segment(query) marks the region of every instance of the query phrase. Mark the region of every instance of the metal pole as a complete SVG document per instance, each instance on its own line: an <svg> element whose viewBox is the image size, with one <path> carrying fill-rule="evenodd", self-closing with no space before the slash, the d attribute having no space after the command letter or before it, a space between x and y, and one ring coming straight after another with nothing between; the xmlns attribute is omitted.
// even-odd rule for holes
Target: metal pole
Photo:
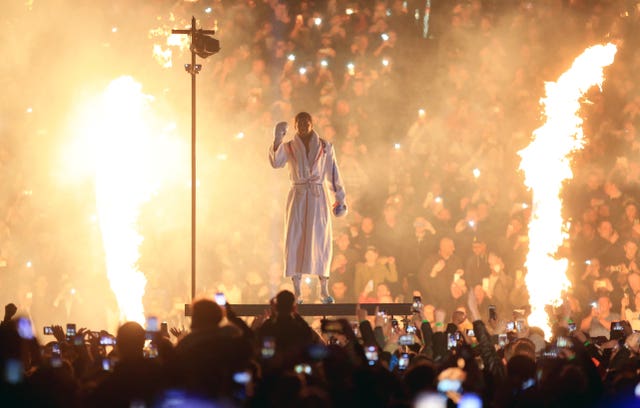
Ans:
<svg viewBox="0 0 640 408"><path fill-rule="evenodd" d="M191 103L192 107L191 118L192 125L191 138L191 298L194 299L196 294L196 183L196 86L196 76L202 67L196 64L196 48L193 44L197 35L215 34L215 30L196 30L196 21L195 16L192 16L191 27L189 30L172 30L172 34L181 34L190 35L192 43L191 50L191 64L186 64L185 69L191 74ZM203 57L213 54L219 50L219 44L215 50L209 51L209 54Z"/></svg>
<svg viewBox="0 0 640 408"><path fill-rule="evenodd" d="M191 299L194 300L196 292L196 67L196 54L194 48L191 51L191 65L192 117L191 164L192 162L191 187L191 268ZM192 40L195 35L195 17L192 17Z"/></svg>

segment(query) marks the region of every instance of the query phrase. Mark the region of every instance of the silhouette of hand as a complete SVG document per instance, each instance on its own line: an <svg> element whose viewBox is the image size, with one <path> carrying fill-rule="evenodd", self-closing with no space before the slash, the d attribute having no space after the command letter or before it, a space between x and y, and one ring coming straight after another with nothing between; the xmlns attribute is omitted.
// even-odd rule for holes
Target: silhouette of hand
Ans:
<svg viewBox="0 0 640 408"><path fill-rule="evenodd" d="M5 311L4 320L7 321L11 320L13 317L17 312L17 308L15 304L11 303L10 303L5 306Z"/></svg>

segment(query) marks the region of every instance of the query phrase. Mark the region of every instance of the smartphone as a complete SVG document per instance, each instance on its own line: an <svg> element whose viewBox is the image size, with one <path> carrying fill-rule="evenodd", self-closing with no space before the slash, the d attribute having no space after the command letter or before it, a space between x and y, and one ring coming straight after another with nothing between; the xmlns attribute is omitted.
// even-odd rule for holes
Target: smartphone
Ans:
<svg viewBox="0 0 640 408"><path fill-rule="evenodd" d="M393 329L397 329L399 327L399 323L397 319L393 318L391 321L391 325Z"/></svg>
<svg viewBox="0 0 640 408"><path fill-rule="evenodd" d="M559 348L572 348L572 344L573 345L570 339L566 337L562 336L558 336L556 340L556 346Z"/></svg>
<svg viewBox="0 0 640 408"><path fill-rule="evenodd" d="M21 360L12 358L7 360L4 365L4 381L9 384L17 384L23 381L24 373L24 369Z"/></svg>
<svg viewBox="0 0 640 408"><path fill-rule="evenodd" d="M568 328L570 333L571 333L575 332L577 327L576 324L577 323L572 322L568 324Z"/></svg>
<svg viewBox="0 0 640 408"><path fill-rule="evenodd" d="M415 344L414 343L414 336L411 334L407 334L405 335L401 335L398 342L399 345L404 345L406 346Z"/></svg>
<svg viewBox="0 0 640 408"><path fill-rule="evenodd" d="M497 320L496 306L494 305L490 305L488 306L489 312L489 319L492 320Z"/></svg>
<svg viewBox="0 0 640 408"><path fill-rule="evenodd" d="M168 324L166 321L161 323L160 330L163 335L168 337L169 335Z"/></svg>
<svg viewBox="0 0 640 408"><path fill-rule="evenodd" d="M112 367L111 361L110 358L103 358L101 362L102 370L105 371L111 371Z"/></svg>
<svg viewBox="0 0 640 408"><path fill-rule="evenodd" d="M443 379L438 382L437 388L440 393L454 392L459 392L461 388L461 381L459 380L447 379Z"/></svg>
<svg viewBox="0 0 640 408"><path fill-rule="evenodd" d="M298 364L294 366L294 371L298 374L305 374L310 375L312 374L312 370L310 365L308 364Z"/></svg>
<svg viewBox="0 0 640 408"><path fill-rule="evenodd" d="M81 335L77 335L73 337L73 342L75 346L80 346L84 345L84 337Z"/></svg>
<svg viewBox="0 0 640 408"><path fill-rule="evenodd" d="M398 366L399 370L406 370L409 365L410 359L409 354L405 353L402 353L398 361Z"/></svg>
<svg viewBox="0 0 640 408"><path fill-rule="evenodd" d="M265 337L263 340L263 344L261 350L261 354L263 358L268 359L274 356L275 352L275 338L271 337Z"/></svg>
<svg viewBox="0 0 640 408"><path fill-rule="evenodd" d="M409 334L415 334L416 332L416 327L412 325L408 325L406 328L406 332Z"/></svg>
<svg viewBox="0 0 640 408"><path fill-rule="evenodd" d="M368 346L365 351L365 354L370 366L373 366L377 362L379 357L378 356L377 348L374 346Z"/></svg>
<svg viewBox="0 0 640 408"><path fill-rule="evenodd" d="M233 374L233 381L238 384L242 384L244 385L250 382L252 377L251 373L247 371L243 371L241 372L237 372Z"/></svg>
<svg viewBox="0 0 640 408"><path fill-rule="evenodd" d="M525 331L525 321L522 319L518 319L516 322L516 331L519 333L521 333Z"/></svg>
<svg viewBox="0 0 640 408"><path fill-rule="evenodd" d="M498 337L498 343L499 347L504 348L507 344L508 343L508 339L507 334L499 334Z"/></svg>
<svg viewBox="0 0 640 408"><path fill-rule="evenodd" d="M147 331L151 332L155 332L159 331L158 320L158 318L154 316L149 316L146 321Z"/></svg>
<svg viewBox="0 0 640 408"><path fill-rule="evenodd" d="M414 296L413 298L412 311L415 313L420 313L423 306L421 300L421 296Z"/></svg>
<svg viewBox="0 0 640 408"><path fill-rule="evenodd" d="M475 337L475 334L473 329L467 329L466 334L469 337Z"/></svg>
<svg viewBox="0 0 640 408"><path fill-rule="evenodd" d="M458 342L456 338L456 334L454 333L450 333L449 335L448 333L447 350L451 350L456 348Z"/></svg>
<svg viewBox="0 0 640 408"><path fill-rule="evenodd" d="M107 335L102 335L100 338L100 345L107 345L112 346L116 344L116 340L113 336Z"/></svg>
<svg viewBox="0 0 640 408"><path fill-rule="evenodd" d="M71 339L71 338L75 337L76 333L76 324L67 324L66 327L66 335L67 339Z"/></svg>
<svg viewBox="0 0 640 408"><path fill-rule="evenodd" d="M28 318L24 317L20 317L18 320L17 326L17 330L20 337L24 339L28 339L29 340L34 338L33 328L32 327L31 322Z"/></svg>
<svg viewBox="0 0 640 408"><path fill-rule="evenodd" d="M219 292L215 294L215 301L218 305L223 306L225 306L227 303L224 293L220 292Z"/></svg>
<svg viewBox="0 0 640 408"><path fill-rule="evenodd" d="M53 331L52 326L44 326L43 329L43 334L46 335L53 335Z"/></svg>
<svg viewBox="0 0 640 408"><path fill-rule="evenodd" d="M59 343L56 342L52 344L52 354L55 355L60 356L61 352Z"/></svg>
<svg viewBox="0 0 640 408"><path fill-rule="evenodd" d="M516 322L510 321L506 323L506 330L510 332L515 331L515 323Z"/></svg>
<svg viewBox="0 0 640 408"><path fill-rule="evenodd" d="M557 358L559 354L559 350L558 350L557 346L555 347L551 347L543 351L543 357L546 358Z"/></svg>
<svg viewBox="0 0 640 408"><path fill-rule="evenodd" d="M624 327L621 321L612 321L611 324L610 335L610 339L612 340L616 340L620 339L624 337Z"/></svg>

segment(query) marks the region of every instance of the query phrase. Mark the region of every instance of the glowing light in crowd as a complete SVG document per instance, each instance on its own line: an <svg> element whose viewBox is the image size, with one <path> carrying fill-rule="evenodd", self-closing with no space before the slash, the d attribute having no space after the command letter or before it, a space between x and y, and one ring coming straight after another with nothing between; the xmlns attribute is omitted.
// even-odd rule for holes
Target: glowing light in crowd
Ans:
<svg viewBox="0 0 640 408"><path fill-rule="evenodd" d="M355 64L351 62L350 61L347 65L347 67L349 75L354 75L355 73Z"/></svg>
<svg viewBox="0 0 640 408"><path fill-rule="evenodd" d="M474 168L472 172L474 177L474 178L478 179L480 177L481 173L481 172L478 168Z"/></svg>
<svg viewBox="0 0 640 408"><path fill-rule="evenodd" d="M212 11L212 7L206 7L204 11L206 12L204 13L210 14Z"/></svg>
<svg viewBox="0 0 640 408"><path fill-rule="evenodd" d="M322 23L322 18L318 17L314 18L314 23L316 26L320 26Z"/></svg>
<svg viewBox="0 0 640 408"><path fill-rule="evenodd" d="M320 64L321 64L321 66L326 68L328 65L328 64L327 60L322 60Z"/></svg>
<svg viewBox="0 0 640 408"><path fill-rule="evenodd" d="M244 139L245 135L244 132L240 132L236 134L236 139L240 139L238 140Z"/></svg>
<svg viewBox="0 0 640 408"><path fill-rule="evenodd" d="M293 61L291 62L295 61L296 58L294 54L289 54L287 58L288 60L289 61Z"/></svg>
<svg viewBox="0 0 640 408"><path fill-rule="evenodd" d="M300 69L299 67L299 74L301 75L305 75L307 71L305 67L301 67Z"/></svg>
<svg viewBox="0 0 640 408"><path fill-rule="evenodd" d="M557 82L545 83L546 96L540 100L547 121L533 132L533 140L527 147L519 152L522 159L520 167L525 172L525 184L532 190L532 212L529 227L529 251L525 265L528 271L525 280L530 296L531 312L529 324L543 329L548 338L551 333L545 306L560 304L562 292L571 285L566 276L568 263L567 259L556 259L555 254L567 236L565 223L562 218L562 202L559 196L564 180L573 178L570 162L572 153L582 148L584 142L581 126L583 121L577 114L580 108L580 99L587 90L595 85L601 86L603 79L603 67L612 64L617 48L612 44L594 46L587 49L575 60L571 68L560 76Z"/></svg>
<svg viewBox="0 0 640 408"><path fill-rule="evenodd" d="M388 41L389 39L389 35L386 33L382 33L381 35L381 39L384 41Z"/></svg>
<svg viewBox="0 0 640 408"><path fill-rule="evenodd" d="M389 60L385 58L382 61L382 65L386 67L389 66Z"/></svg>
<svg viewBox="0 0 640 408"><path fill-rule="evenodd" d="M418 110L418 114L420 118L422 118L426 116L426 112L425 109L422 108Z"/></svg>

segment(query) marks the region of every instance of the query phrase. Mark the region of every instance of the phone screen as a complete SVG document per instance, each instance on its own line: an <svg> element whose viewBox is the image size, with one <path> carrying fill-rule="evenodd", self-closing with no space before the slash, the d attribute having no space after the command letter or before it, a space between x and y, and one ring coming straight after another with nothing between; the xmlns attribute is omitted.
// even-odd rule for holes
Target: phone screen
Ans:
<svg viewBox="0 0 640 408"><path fill-rule="evenodd" d="M73 338L76 334L76 325L74 324L67 324L66 327L66 337L70 339L71 338Z"/></svg>
<svg viewBox="0 0 640 408"><path fill-rule="evenodd" d="M158 322L158 318L154 316L151 316L147 318L147 331L153 332L157 332L159 329Z"/></svg>
<svg viewBox="0 0 640 408"><path fill-rule="evenodd" d="M405 370L409 365L409 356L407 353L403 353L400 357L398 361L398 368L401 370Z"/></svg>
<svg viewBox="0 0 640 408"><path fill-rule="evenodd" d="M219 292L215 294L215 300L217 304L221 306L225 306L227 302L226 303L226 298L224 294L225 293Z"/></svg>

